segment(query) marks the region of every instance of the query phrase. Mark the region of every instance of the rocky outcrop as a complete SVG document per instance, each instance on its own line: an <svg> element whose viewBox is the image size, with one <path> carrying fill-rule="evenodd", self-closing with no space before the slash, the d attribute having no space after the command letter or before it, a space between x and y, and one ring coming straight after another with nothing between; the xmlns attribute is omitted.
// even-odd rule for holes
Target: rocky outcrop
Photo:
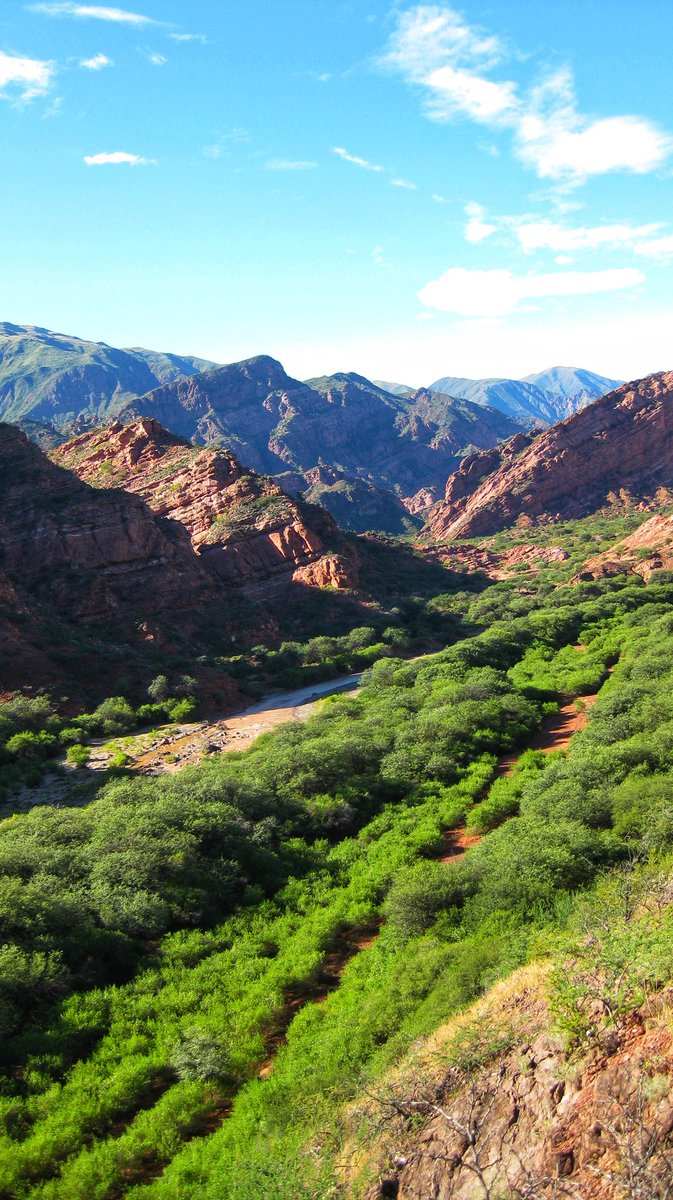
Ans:
<svg viewBox="0 0 673 1200"><path fill-rule="evenodd" d="M74 688L79 677L99 674L93 685L108 695L114 690L114 678L101 678L111 654L117 676L133 677L156 646L169 664L172 656L207 649L214 614L224 629L232 622L228 589L207 570L180 524L157 517L141 498L118 489L108 491L94 488L51 461L14 426L0 426L0 541L2 576L0 587L0 688L9 688L34 683L38 664L45 668L38 682L65 677Z"/></svg>
<svg viewBox="0 0 673 1200"><path fill-rule="evenodd" d="M326 514L314 513L321 532L307 522L306 512L271 480L246 471L228 451L197 447L167 432L155 419L143 418L126 426L116 423L106 429L91 431L55 450L53 460L75 472L81 478L99 488L122 488L141 497L157 516L169 518L172 524L186 531L203 563L219 578L256 598L273 593L272 583L289 584L295 571L319 559L324 549L324 536L337 536L337 529Z"/></svg>
<svg viewBox="0 0 673 1200"><path fill-rule="evenodd" d="M307 566L302 567L295 571L293 577L294 581L307 586L323 588L329 587L339 589L357 589L358 583L357 563L353 555L349 556L334 554L329 554L322 557L317 561Z"/></svg>
<svg viewBox="0 0 673 1200"><path fill-rule="evenodd" d="M537 546L532 543L522 543L507 550L496 551L489 545L479 545L464 543L453 545L440 544L431 546L425 545L416 547L426 559L440 563L444 566L454 570L459 569L472 573L479 572L495 580L504 580L524 565L531 571L548 564L565 562L570 558L569 554L562 546Z"/></svg>
<svg viewBox="0 0 673 1200"><path fill-rule="evenodd" d="M546 522L581 516L607 505L643 506L673 489L673 373L663 373L621 387L560 424L534 438L519 434L498 450L467 457L447 482L445 498L431 510L426 527L435 539L441 540L490 534L519 522Z"/></svg>
<svg viewBox="0 0 673 1200"><path fill-rule="evenodd" d="M664 1200L671 1177L673 1050L670 1022L673 988L622 1017L569 1059L562 1038L555 1034L541 966L532 965L493 989L490 998L476 1005L477 1021L457 1018L453 1026L436 1033L412 1073L393 1080L368 1112L378 1120L377 1144L385 1143L387 1159L378 1166L379 1181L365 1192L366 1200L429 1200L474 1200L478 1197L527 1197L531 1200L624 1200L625 1196ZM453 1049L452 1043L469 1047L473 1058L482 1055L483 1067L463 1066L465 1057ZM597 1004L596 1025L605 1019Z"/></svg>
<svg viewBox="0 0 673 1200"><path fill-rule="evenodd" d="M624 574L638 575L647 580L654 570L673 569L673 517L658 514L643 522L634 533L616 543L613 547L588 560L575 580L582 581Z"/></svg>

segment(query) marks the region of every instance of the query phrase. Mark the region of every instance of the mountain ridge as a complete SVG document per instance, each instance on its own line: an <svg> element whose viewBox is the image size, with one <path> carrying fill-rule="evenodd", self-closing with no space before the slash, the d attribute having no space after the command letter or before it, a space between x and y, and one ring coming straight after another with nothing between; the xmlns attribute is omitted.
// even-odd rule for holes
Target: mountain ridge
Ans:
<svg viewBox="0 0 673 1200"><path fill-rule="evenodd" d="M491 534L516 523L546 522L580 516L606 505L651 503L659 489L673 489L673 372L665 372L626 384L539 435L521 433L497 449L467 457L447 482L445 496L429 513L427 528L432 537L442 540Z"/></svg>

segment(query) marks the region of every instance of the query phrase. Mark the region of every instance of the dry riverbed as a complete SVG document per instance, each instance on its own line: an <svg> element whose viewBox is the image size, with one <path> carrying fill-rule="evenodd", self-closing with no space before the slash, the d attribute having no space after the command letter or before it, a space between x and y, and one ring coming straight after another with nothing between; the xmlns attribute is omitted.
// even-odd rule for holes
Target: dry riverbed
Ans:
<svg viewBox="0 0 673 1200"><path fill-rule="evenodd" d="M239 713L188 724L167 725L148 732L92 743L89 763L85 769L76 769L63 758L58 762L61 772L48 772L37 787L25 787L2 806L2 817L25 811L40 804L84 804L90 800L92 791L100 782L98 776L123 754L125 766L146 775L160 775L175 772L188 765L199 763L208 755L245 750L262 734L292 720L307 720L320 700L332 694L356 691L362 677L360 673L281 693L274 693Z"/></svg>

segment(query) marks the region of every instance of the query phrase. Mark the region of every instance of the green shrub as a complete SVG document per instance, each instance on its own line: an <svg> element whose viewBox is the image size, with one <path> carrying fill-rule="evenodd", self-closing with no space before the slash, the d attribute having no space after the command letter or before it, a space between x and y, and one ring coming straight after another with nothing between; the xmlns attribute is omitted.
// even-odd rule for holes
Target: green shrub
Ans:
<svg viewBox="0 0 673 1200"><path fill-rule="evenodd" d="M29 731L22 731L10 737L5 745L6 752L16 758L45 758L54 753L58 747L58 741L56 737L43 731L37 733Z"/></svg>
<svg viewBox="0 0 673 1200"><path fill-rule="evenodd" d="M69 747L66 753L66 760L80 770L86 766L90 757L91 751L89 747L82 745L76 744Z"/></svg>
<svg viewBox="0 0 673 1200"><path fill-rule="evenodd" d="M460 899L460 889L456 884L453 873L445 864L425 862L412 867L392 884L384 905L384 912L392 928L405 938L419 935L435 922L440 914L446 911Z"/></svg>
<svg viewBox="0 0 673 1200"><path fill-rule="evenodd" d="M205 1081L213 1079L224 1079L230 1073L231 1059L221 1040L203 1030L193 1029L184 1033L173 1049L170 1058L170 1064L180 1079Z"/></svg>

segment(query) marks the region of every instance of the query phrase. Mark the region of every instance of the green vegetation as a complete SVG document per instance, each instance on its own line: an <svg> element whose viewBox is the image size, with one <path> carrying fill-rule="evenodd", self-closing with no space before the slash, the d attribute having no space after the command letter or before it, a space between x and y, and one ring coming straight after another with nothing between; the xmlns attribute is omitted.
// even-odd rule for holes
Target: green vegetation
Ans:
<svg viewBox="0 0 673 1200"><path fill-rule="evenodd" d="M124 696L115 696L102 701L92 712L70 717L60 716L48 695L30 697L19 695L0 706L0 803L22 787L33 787L40 783L48 766L53 770L57 769L52 760L65 752L66 761L79 768L86 766L90 755L89 744L93 738L107 738L127 734L139 727L152 727L169 722L186 722L194 719L198 705L191 694L196 683L190 676L181 676L170 687L166 676L159 676L149 685L148 692L155 702L141 705L135 710ZM124 766L125 762L113 761L112 766ZM157 692L161 692L162 700L156 700Z"/></svg>
<svg viewBox="0 0 673 1200"><path fill-rule="evenodd" d="M414 1043L551 942L577 947L574 969L557 983L556 1009L571 1040L585 1036L596 988L609 986L615 1013L636 1002L643 987L667 982L666 934L653 922L614 921L604 940L599 974L582 940L585 929L601 923L627 864L673 854L673 584L614 581L558 587L543 573L536 587L512 581L476 591L427 595L409 603L418 623L453 629L454 645L411 662L393 656L409 625L361 623L344 632L249 655L292 672L369 665L360 695L330 698L311 719L262 737L246 753L230 754L160 780L126 776L108 781L88 807L34 810L0 824L0 1015L4 1074L0 1094L0 1193L10 1200L182 1199L281 1200L336 1195L343 1133L340 1106L377 1083ZM29 701L2 725L4 753L36 760L50 737L79 756L93 727L110 737L134 725L140 712L115 697L84 718L61 722L46 701ZM526 749L546 716L564 702L598 692L600 696L566 754ZM156 677L147 708L190 701L191 682ZM455 862L440 862L445 832L465 827L482 839ZM494 777L498 756L521 751L512 775Z"/></svg>

